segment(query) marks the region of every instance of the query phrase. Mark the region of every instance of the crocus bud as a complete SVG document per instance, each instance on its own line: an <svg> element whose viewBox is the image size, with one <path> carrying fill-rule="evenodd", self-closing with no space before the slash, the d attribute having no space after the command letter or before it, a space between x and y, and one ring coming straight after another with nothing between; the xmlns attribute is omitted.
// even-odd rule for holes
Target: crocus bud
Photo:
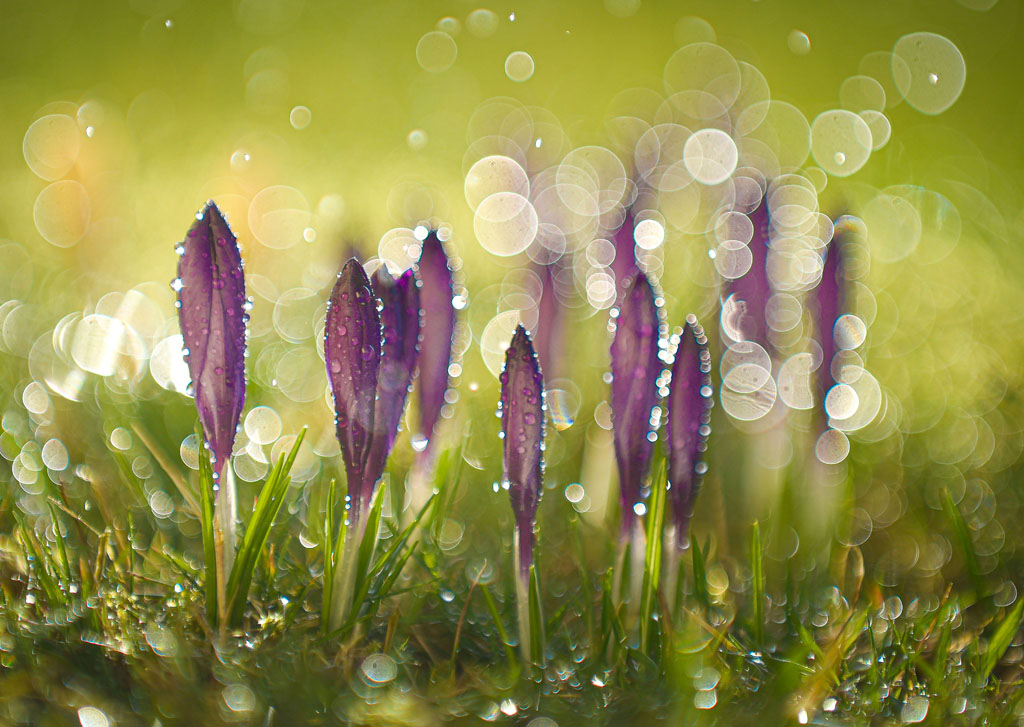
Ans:
<svg viewBox="0 0 1024 727"><path fill-rule="evenodd" d="M380 313L384 342L377 389L373 436L365 474L366 480L372 484L383 474L389 454L395 441L417 361L420 329L420 300L418 282L412 269L405 271L396 281L382 265L372 279L373 291L383 305Z"/></svg>
<svg viewBox="0 0 1024 727"><path fill-rule="evenodd" d="M611 267L616 281L616 288L621 296L625 286L639 271L636 260L634 231L635 223L632 212L627 210L624 215L623 221L621 225L612 236L615 254Z"/></svg>
<svg viewBox="0 0 1024 727"><path fill-rule="evenodd" d="M530 338L523 325L518 325L506 354L504 369L500 376L501 386L500 404L502 425L504 478L508 488L518 534L520 577L527 577L533 560L533 528L542 490L542 455L544 428L543 382L540 367Z"/></svg>
<svg viewBox="0 0 1024 727"><path fill-rule="evenodd" d="M702 459L710 429L710 408L713 402L710 378L711 361L705 334L694 315L690 314L687 318L676 353L667 403L666 436L667 441L669 494L676 530L676 542L681 546L685 546L688 527L705 466Z"/></svg>
<svg viewBox="0 0 1024 727"><path fill-rule="evenodd" d="M360 262L353 258L347 262L338 277L328 303L325 333L325 360L335 408L337 433L348 479L348 491L354 517L357 521L369 501L375 481L366 482L365 472L375 425L375 402L380 369L382 348L380 315L377 306L378 302Z"/></svg>
<svg viewBox="0 0 1024 727"><path fill-rule="evenodd" d="M210 200L190 228L184 241L179 247L178 277L173 285L178 294L179 319L191 381L191 388L212 459L214 477L218 480L231 454L245 398L245 360L247 309L242 261L236 239L217 206Z"/></svg>
<svg viewBox="0 0 1024 727"><path fill-rule="evenodd" d="M615 333L611 349L611 366L612 370L611 403L616 461L618 465L622 511L622 537L629 537L634 519L634 506L640 501L642 482L648 471L655 441L656 421L652 422L653 412L659 397L657 381L663 369L659 356L661 323L653 289L644 273L637 273L623 295L616 317L614 312Z"/></svg>
<svg viewBox="0 0 1024 727"><path fill-rule="evenodd" d="M435 231L430 231L424 240L418 266L418 273L421 281L420 298L422 309L422 328L426 332L420 345L419 374L420 434L418 438L424 449L432 436L443 407L448 386L448 369L451 362L452 343L455 326L455 310L453 306L453 279L444 247Z"/></svg>
<svg viewBox="0 0 1024 727"><path fill-rule="evenodd" d="M822 349L822 356L818 380L818 401L823 402L829 389L836 383L832 375L832 362L837 350L834 335L834 329L837 319L843 314L845 305L842 281L843 270L844 218L836 219L835 232L832 239L825 248L821 281L813 294L817 304L817 337Z"/></svg>

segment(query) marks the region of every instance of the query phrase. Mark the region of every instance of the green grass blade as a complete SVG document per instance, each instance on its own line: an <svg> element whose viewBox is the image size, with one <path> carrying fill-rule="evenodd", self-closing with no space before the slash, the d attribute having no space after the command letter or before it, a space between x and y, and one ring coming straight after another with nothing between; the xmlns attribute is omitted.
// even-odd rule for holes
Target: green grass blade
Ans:
<svg viewBox="0 0 1024 727"><path fill-rule="evenodd" d="M699 602L705 609L710 608L711 602L707 581L706 558L706 554L709 550L710 542L706 543L703 552L694 538L691 538L692 545L690 549L692 554L694 591L696 597Z"/></svg>
<svg viewBox="0 0 1024 727"><path fill-rule="evenodd" d="M211 624L217 625L218 621L217 561L214 534L214 496L212 467L209 458L209 453L201 443L204 441L201 425L197 424L196 433L199 443L199 478L200 516L204 561L204 589L206 597L206 606L207 618Z"/></svg>
<svg viewBox="0 0 1024 727"><path fill-rule="evenodd" d="M764 553L759 521L755 521L752 530L750 553L750 565L752 572L752 632L755 642L759 645L764 644L764 608L766 597L766 581L764 567Z"/></svg>
<svg viewBox="0 0 1024 727"><path fill-rule="evenodd" d="M665 512L666 492L666 463L663 457L656 459L646 525L647 533L640 607L640 648L643 653L647 654L654 607L658 600L658 590L661 571L662 549L662 532Z"/></svg>
<svg viewBox="0 0 1024 727"><path fill-rule="evenodd" d="M943 508L955 532L965 559L966 565L975 589L975 597L980 599L984 591L984 584L978 560L968 528L962 514L954 501L948 489L943 492Z"/></svg>
<svg viewBox="0 0 1024 727"><path fill-rule="evenodd" d="M25 558L36 565L31 569L35 574L43 591L51 605L65 605L65 600L57 582L53 575L56 571L47 551L38 543L31 529L26 524L22 516L16 511L12 511L21 534L20 540L25 550Z"/></svg>
<svg viewBox="0 0 1024 727"><path fill-rule="evenodd" d="M517 666L515 651L511 644L509 637L499 613L495 602L485 584L480 584L479 587L484 597L489 612L502 643L510 670L515 670Z"/></svg>
<svg viewBox="0 0 1024 727"><path fill-rule="evenodd" d="M71 573L69 561L63 535L61 533L61 526L56 507L49 500L47 504L51 515L55 536L57 554L59 559L60 573L69 583L71 579Z"/></svg>
<svg viewBox="0 0 1024 727"><path fill-rule="evenodd" d="M324 515L323 532L323 583L321 607L321 631L326 634L328 627L328 623L325 615L331 613L331 599L333 592L334 572L336 564L335 537L333 527L337 503L337 486L335 478L331 478L329 482Z"/></svg>
<svg viewBox="0 0 1024 727"><path fill-rule="evenodd" d="M1024 618L1024 598L1019 597L1013 607L995 630L983 655L981 666L981 683L987 681L999 660L1009 647L1018 631Z"/></svg>
<svg viewBox="0 0 1024 727"><path fill-rule="evenodd" d="M228 582L228 618L231 625L240 624L257 563L265 545L274 520L282 508L290 483L289 473L307 430L302 429L287 457L282 456L262 488L235 560Z"/></svg>
<svg viewBox="0 0 1024 727"><path fill-rule="evenodd" d="M369 580L372 559L375 552L378 540L382 515L382 507L386 493L386 486L382 481L372 494L367 519L367 524L360 543L356 563L354 593L358 594L364 591L363 587ZM353 614L357 614L362 603L354 601L353 608Z"/></svg>
<svg viewBox="0 0 1024 727"><path fill-rule="evenodd" d="M533 665L543 668L545 664L545 649L546 637L539 581L535 564L531 565L529 571L529 611L530 633L530 660Z"/></svg>

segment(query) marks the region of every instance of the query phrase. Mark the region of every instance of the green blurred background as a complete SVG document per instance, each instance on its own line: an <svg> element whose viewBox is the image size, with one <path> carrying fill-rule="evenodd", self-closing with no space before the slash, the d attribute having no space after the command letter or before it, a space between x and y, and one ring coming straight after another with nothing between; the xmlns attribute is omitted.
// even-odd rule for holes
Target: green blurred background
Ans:
<svg viewBox="0 0 1024 727"><path fill-rule="evenodd" d="M130 411L140 413L172 451L192 429L191 402L171 390L182 369L162 350L159 387L150 368L159 343L178 332L173 305L174 246L208 197L223 206L243 246L253 309L248 407L267 406L239 446L257 442L243 466L254 481L266 470L262 456L281 451L304 423L314 429L298 468L300 481L338 464L318 339L327 287L350 250L372 258L384 233L429 219L448 225L467 304L458 338L461 368L451 439L468 430L466 456L483 485L471 497L484 498L500 475L496 382L480 351L487 323L509 306L506 274L529 263L525 256L495 257L479 246L463 187L475 119L485 126L498 95L550 111L544 121L565 146L609 145L610 106L622 90L639 87L661 92L665 63L685 42L713 40L765 74L773 98L793 103L809 121L839 103L840 84L907 34L927 30L952 40L966 61L966 86L953 108L933 117L900 102L890 77L877 79L889 92L892 139L851 178L830 178L821 195L821 211L860 213L888 185L919 185L941 192L954 206L960 232L934 243L927 234L905 255L886 254L902 230L869 233L858 313L873 320L861 356L887 396L872 429L854 442L848 463L822 473L804 463L813 444L807 417L793 415L782 443L750 432L716 410L708 493L698 508L697 533L718 532L722 544L744 537L751 518L778 511L776 491L791 479L803 482L786 507L822 496L847 546L870 542L880 584L893 585L913 573L941 591L939 572L963 573L948 539L933 532L945 487L968 513L989 573L1019 546L1009 520L1020 510L1012 475L1024 443L1022 392L1021 199L1024 47L1018 41L1020 8L1013 0L910 2L654 2L650 0L495 4L420 2L363 3L268 0L210 3L142 0L3 2L0 6L0 222L0 312L9 433L37 431L37 445L3 449L23 477L79 462L115 443ZM608 495L607 312L584 304L571 309L563 405L569 426L550 430L548 482L553 489L581 481L600 516ZM671 326L693 310L715 331L720 292L704 236L668 229L661 277ZM520 50L536 63L532 78L515 83L506 72L506 58ZM54 114L74 121L41 140L26 136L34 121ZM69 460L44 458L39 447L51 437L63 441ZM541 522L569 504L553 496L543 504ZM417 44L435 30L449 34L438 49ZM494 531L465 510L474 538ZM780 559L790 551L784 524L776 528ZM56 166L33 173L33 153ZM825 531L807 504L809 530ZM154 490L171 489L150 469ZM407 462L411 453L403 438L397 459Z"/></svg>

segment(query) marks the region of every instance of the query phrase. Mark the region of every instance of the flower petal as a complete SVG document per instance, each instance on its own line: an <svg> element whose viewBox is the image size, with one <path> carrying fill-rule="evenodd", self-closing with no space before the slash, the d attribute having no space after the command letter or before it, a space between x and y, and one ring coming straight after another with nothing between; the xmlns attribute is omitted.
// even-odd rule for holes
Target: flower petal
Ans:
<svg viewBox="0 0 1024 727"><path fill-rule="evenodd" d="M652 412L659 399L657 380L664 369L658 352L662 328L653 288L644 273L638 273L625 290L615 321L616 330L611 349L612 384L611 397L615 452L619 473L623 533L630 533L634 512L633 507L640 499L642 481L648 470L653 450Z"/></svg>
<svg viewBox="0 0 1024 727"><path fill-rule="evenodd" d="M417 361L420 330L419 290L414 270L407 270L396 281L382 265L372 279L373 291L382 303L381 318L384 340L374 417L374 431L364 479L375 483L383 473L397 434Z"/></svg>
<svg viewBox="0 0 1024 727"><path fill-rule="evenodd" d="M419 396L420 410L420 435L426 442L432 437L443 406L448 385L448 369L451 362L452 341L455 327L455 310L453 306L453 278L444 247L435 231L430 231L423 242L421 255L418 265L418 273L421 281L420 296L422 311L422 328L430 334L423 336L420 348Z"/></svg>
<svg viewBox="0 0 1024 727"><path fill-rule="evenodd" d="M685 543L685 537L704 468L702 457L710 430L710 408L712 404L710 379L711 361L705 334L694 315L690 314L687 318L675 357L667 406L666 434L668 453L668 478L670 485L669 495L675 519L678 543Z"/></svg>
<svg viewBox="0 0 1024 727"><path fill-rule="evenodd" d="M381 326L377 302L363 268L353 257L345 265L338 277L328 303L325 332L325 359L335 407L337 433L348 478L348 491L356 518L368 502L375 481L366 482L364 474L374 427L375 398L381 365Z"/></svg>
<svg viewBox="0 0 1024 727"><path fill-rule="evenodd" d="M634 216L631 211L626 211L621 225L612 236L615 250L615 256L611 266L616 282L616 288L621 296L625 286L639 271L636 261L634 232L635 228Z"/></svg>
<svg viewBox="0 0 1024 727"><path fill-rule="evenodd" d="M504 368L500 376L504 477L509 490L510 499L520 536L520 564L527 573L532 559L533 526L542 491L542 445L544 434L543 379L533 345L524 327L519 324L507 349Z"/></svg>
<svg viewBox="0 0 1024 727"><path fill-rule="evenodd" d="M831 365L837 350L834 334L835 323L844 311L844 290L842 284L843 267L844 227L842 217L836 220L834 236L825 249L821 280L814 294L817 304L817 329L818 339L822 349L822 362L819 368L818 393L818 401L823 402L827 391L836 383L832 375Z"/></svg>
<svg viewBox="0 0 1024 727"><path fill-rule="evenodd" d="M231 454L245 398L245 331L247 319L243 265L236 239L217 206L210 200L194 222L182 244L175 287L178 291L179 318L197 410L212 454L214 475L218 478Z"/></svg>

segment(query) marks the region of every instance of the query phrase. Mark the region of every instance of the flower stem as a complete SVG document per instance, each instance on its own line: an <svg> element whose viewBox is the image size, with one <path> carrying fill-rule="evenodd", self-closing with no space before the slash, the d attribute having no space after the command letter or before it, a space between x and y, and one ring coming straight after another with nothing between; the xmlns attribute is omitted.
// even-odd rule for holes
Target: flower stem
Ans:
<svg viewBox="0 0 1024 727"><path fill-rule="evenodd" d="M523 539L520 529L517 525L514 529L514 541L513 545L517 616L519 628L519 639L522 657L524 664L531 664L531 640L529 602L529 562L524 562L524 556L522 551Z"/></svg>
<svg viewBox="0 0 1024 727"><path fill-rule="evenodd" d="M341 557L334 571L334 583L330 585L332 589L329 631L334 632L341 628L349 616L354 589L359 547L366 529L367 521L367 513L362 511L357 522L349 524L345 529Z"/></svg>

